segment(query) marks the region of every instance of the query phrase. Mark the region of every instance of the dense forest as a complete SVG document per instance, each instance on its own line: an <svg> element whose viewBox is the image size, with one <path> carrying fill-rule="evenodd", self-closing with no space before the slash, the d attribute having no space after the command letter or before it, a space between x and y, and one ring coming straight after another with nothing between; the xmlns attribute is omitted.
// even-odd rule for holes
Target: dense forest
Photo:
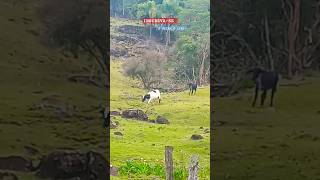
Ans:
<svg viewBox="0 0 320 180"><path fill-rule="evenodd" d="M253 66L260 66L270 70L275 70L281 73L283 77L290 79L309 75L319 70L320 64L319 56L320 38L319 34L320 26L320 2L315 0L304 1L300 0L243 0L239 1L229 0L223 1L214 1L212 12L214 24L211 35L212 40L211 49L212 52L211 57L213 65L212 70L214 74L214 81L218 84L220 83L237 82L244 76L244 71Z"/></svg>
<svg viewBox="0 0 320 180"><path fill-rule="evenodd" d="M110 10L110 16L113 18L118 18L135 20L139 20L143 18L177 17L179 22L176 26L183 26L187 28L183 31L174 31L158 29L156 25L145 25L146 37L152 41L159 39L163 48L157 52L151 52L152 57L159 57L156 63L150 61L150 52L146 52L142 59L132 58L126 62L127 75L140 78L143 83L145 88L155 87L177 84L187 84L184 82L197 81L199 85L204 85L208 83L210 74L209 64L210 16L210 2L207 0L195 1L197 0L124 0L122 1L111 1ZM150 77L154 74L157 77ZM148 66L153 67L148 69ZM153 72L156 70L160 72Z"/></svg>

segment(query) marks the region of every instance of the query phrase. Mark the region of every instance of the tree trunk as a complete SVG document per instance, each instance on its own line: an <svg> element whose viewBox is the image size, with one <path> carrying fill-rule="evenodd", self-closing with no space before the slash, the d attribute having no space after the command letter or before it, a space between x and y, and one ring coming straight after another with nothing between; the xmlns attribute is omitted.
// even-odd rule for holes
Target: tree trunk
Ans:
<svg viewBox="0 0 320 180"><path fill-rule="evenodd" d="M199 69L199 86L202 86L204 82L205 76L204 78L205 73L204 70L205 72L204 63L205 65L205 60L208 54L207 53L207 44L206 44L202 47L201 52L201 61Z"/></svg>
<svg viewBox="0 0 320 180"><path fill-rule="evenodd" d="M124 0L122 0L122 14L124 17Z"/></svg>
<svg viewBox="0 0 320 180"><path fill-rule="evenodd" d="M168 37L169 35L168 41L169 46L171 42L171 32L172 31L168 30ZM170 27L170 25L167 26Z"/></svg>
<svg viewBox="0 0 320 180"><path fill-rule="evenodd" d="M297 70L302 71L302 65L301 60L297 58L296 49L300 24L300 6L301 0L293 0L292 2L289 0L285 0L289 8L288 25L288 53L289 51L287 69L289 78L292 78L294 71Z"/></svg>
<svg viewBox="0 0 320 180"><path fill-rule="evenodd" d="M167 26L168 28L166 32L166 46L165 44L166 50L168 45L169 45L169 25Z"/></svg>
<svg viewBox="0 0 320 180"><path fill-rule="evenodd" d="M267 46L267 51L269 62L270 70L272 70L273 72L274 68L274 59L273 59L271 50L270 35L269 27L268 16L267 11L265 11L264 19L265 29L266 42Z"/></svg>
<svg viewBox="0 0 320 180"><path fill-rule="evenodd" d="M152 36L152 25L150 25L149 32L149 37L151 40Z"/></svg>
<svg viewBox="0 0 320 180"><path fill-rule="evenodd" d="M194 67L192 67L192 69L193 81L195 80Z"/></svg>

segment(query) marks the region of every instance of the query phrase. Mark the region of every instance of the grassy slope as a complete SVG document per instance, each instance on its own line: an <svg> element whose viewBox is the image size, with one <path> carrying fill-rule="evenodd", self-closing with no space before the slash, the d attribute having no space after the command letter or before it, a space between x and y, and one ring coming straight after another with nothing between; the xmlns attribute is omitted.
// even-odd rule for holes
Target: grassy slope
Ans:
<svg viewBox="0 0 320 180"><path fill-rule="evenodd" d="M78 59L68 58L53 50L45 48L39 41L39 37L33 35L26 31L31 29L40 32L40 25L34 12L35 0L24 4L19 4L15 7L3 1L0 1L0 86L0 140L1 144L0 149L0 156L15 155L21 155L36 160L42 155L57 149L64 149L71 148L84 151L89 150L94 150L102 153L106 153L107 144L105 142L105 136L100 117L100 115L95 111L87 113L81 112L96 106L105 99L105 94L103 90L90 86L68 82L65 78L74 72L79 72L80 67L87 66L85 58ZM85 120L74 117L60 120L55 118L50 117L48 112L39 110L33 111L27 110L34 104L40 103L41 99L54 94L59 95L58 100L60 104L68 103L77 106L78 114L92 118L92 120ZM27 145L37 149L41 153L34 155L30 155L23 147ZM29 18L33 20L27 24L23 18ZM35 91L43 91L39 94L33 93ZM15 21L8 21L11 17ZM77 137L79 141L72 139ZM13 53L12 57L9 53Z"/></svg>
<svg viewBox="0 0 320 180"><path fill-rule="evenodd" d="M122 165L127 159L138 159L143 158L152 163L164 160L164 147L171 144L174 148L174 157L176 162L184 161L178 164L187 166L191 154L200 154L201 179L209 179L209 163L210 151L209 146L210 142L209 137L209 133L205 134L199 127L209 128L210 124L209 105L209 88L199 89L196 96L189 96L187 92L163 94L161 104L154 103L148 107L140 100L145 91L137 87L137 82L127 78L122 75L121 63L114 60L111 64L111 110L122 110L130 108L137 108L146 111L152 118L158 115L162 115L168 118L171 123L170 125L156 125L148 123L122 119L119 116L114 119L120 122L120 128L111 131L111 163L117 166ZM191 135L196 133L203 135L205 139L198 141L194 141L190 140ZM125 135L121 138L117 137L112 132L119 131ZM121 177L121 179L127 179L127 177Z"/></svg>
<svg viewBox="0 0 320 180"><path fill-rule="evenodd" d="M280 87L276 96L275 109L269 108L250 108L252 92L249 91L237 97L227 98L219 98L215 99L214 104L215 110L214 119L218 121L225 121L227 124L215 128L214 136L215 166L213 174L215 178L220 180L227 179L237 179L242 180L257 179L261 180L284 179L298 180L303 179L320 179L319 169L320 163L319 158L320 154L319 150L320 146L320 133L319 129L320 123L320 104L320 78L311 78L308 80L313 84L308 84L297 87Z"/></svg>

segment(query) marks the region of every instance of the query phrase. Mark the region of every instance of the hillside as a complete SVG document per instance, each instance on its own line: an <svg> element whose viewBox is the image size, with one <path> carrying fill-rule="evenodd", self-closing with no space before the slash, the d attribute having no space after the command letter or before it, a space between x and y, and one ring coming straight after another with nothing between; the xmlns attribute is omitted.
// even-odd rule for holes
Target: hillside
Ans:
<svg viewBox="0 0 320 180"><path fill-rule="evenodd" d="M105 95L104 90L90 85L68 81L68 77L73 74L86 73L83 68L89 66L86 56L82 56L78 59L74 59L71 55L61 53L60 51L47 48L42 44L39 34L42 28L35 13L35 9L37 5L38 1L19 1L14 5L9 1L0 1L0 82L1 86L0 91L0 156L18 155L37 162L41 156L50 152L57 150L72 150L85 151L92 150L106 155L108 146L105 141L105 135L100 114L98 109L99 103L104 103L105 99ZM20 179L34 179L33 174L17 173Z"/></svg>
<svg viewBox="0 0 320 180"><path fill-rule="evenodd" d="M174 147L174 159L178 167L188 167L190 159L190 155L197 154L200 156L200 179L209 179L210 173L210 135L209 131L210 123L210 110L209 87L199 88L196 96L189 96L187 91L179 93L168 93L162 94L162 100L160 104L154 103L147 105L141 102L141 96L145 94L145 90L139 89L136 81L127 78L122 75L121 61L112 61L111 66L111 92L110 105L112 111L120 111L131 108L140 109L147 113L151 117L155 117L161 115L169 119L170 125L163 125L124 119L118 116L112 117L112 120L119 122L120 126L116 129L111 130L111 163L117 167L122 166L129 160L140 160L142 157L148 164L163 164L164 154L164 147L170 145ZM190 139L192 134L199 134L203 136L204 140L194 141ZM113 132L121 132L123 136L117 136ZM127 176L120 176L120 179L127 179Z"/></svg>

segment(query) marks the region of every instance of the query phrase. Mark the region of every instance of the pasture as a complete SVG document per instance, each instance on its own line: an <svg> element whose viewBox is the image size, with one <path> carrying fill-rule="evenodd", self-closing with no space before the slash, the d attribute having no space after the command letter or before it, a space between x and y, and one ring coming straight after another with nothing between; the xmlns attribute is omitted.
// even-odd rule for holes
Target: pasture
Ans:
<svg viewBox="0 0 320 180"><path fill-rule="evenodd" d="M165 146L170 145L174 147L174 162L175 168L183 169L188 167L191 155L195 154L199 154L200 169L199 173L200 179L210 179L210 133L205 131L210 129L210 91L208 86L197 90L197 94L192 96L188 95L188 90L177 93L162 93L160 105L156 99L148 105L141 102L142 97L148 90L140 89L137 81L127 78L122 75L121 61L111 61L111 85L110 105L111 111L120 111L131 108L136 109L140 109L147 113L151 120L161 114L170 121L169 125L156 124L132 120L124 119L119 116L113 116L111 120L120 122L119 128L111 130L110 141L111 164L117 167L121 167L129 160L141 160L145 163L153 165L164 165L164 150ZM204 139L195 141L190 139L193 133L202 135ZM117 177L112 177L112 179L128 179L128 175L121 175ZM131 175L140 178L150 179L152 176L141 175L137 176ZM124 136L118 136L113 133L117 131L121 132Z"/></svg>
<svg viewBox="0 0 320 180"><path fill-rule="evenodd" d="M84 73L81 69L89 65L87 58L82 56L78 59L73 58L70 54L63 55L60 51L44 47L37 33L41 32L41 27L34 9L37 5L38 1L31 1L18 3L14 8L9 1L0 1L0 82L1 86L0 91L0 156L4 157L12 155L21 156L33 160L35 166L38 164L39 158L53 151L63 151L74 150L86 152L92 150L100 153L106 155L109 147L106 141L106 135L102 123L101 115L99 113L98 105L106 100L104 89L81 83L75 83L67 80L69 75L80 73ZM74 116L66 116L53 108L49 107L39 108L41 104L44 104L64 108L68 105L75 106ZM35 180L34 173L25 173L15 172L19 179L28 180Z"/></svg>
<svg viewBox="0 0 320 180"><path fill-rule="evenodd" d="M215 114L213 114L215 122L214 132L214 140L213 144L215 165L213 175L217 179L222 180L226 179L239 180L264 180L289 179L293 180L310 179L320 179L319 169L320 163L319 159L320 155L319 149L320 147L320 77L310 77L305 79L299 87L291 86L280 86L275 96L274 108L269 107L270 98L267 97L264 109L259 107L251 108L251 104L253 96L253 88L236 96L225 98L215 98L214 102Z"/></svg>

